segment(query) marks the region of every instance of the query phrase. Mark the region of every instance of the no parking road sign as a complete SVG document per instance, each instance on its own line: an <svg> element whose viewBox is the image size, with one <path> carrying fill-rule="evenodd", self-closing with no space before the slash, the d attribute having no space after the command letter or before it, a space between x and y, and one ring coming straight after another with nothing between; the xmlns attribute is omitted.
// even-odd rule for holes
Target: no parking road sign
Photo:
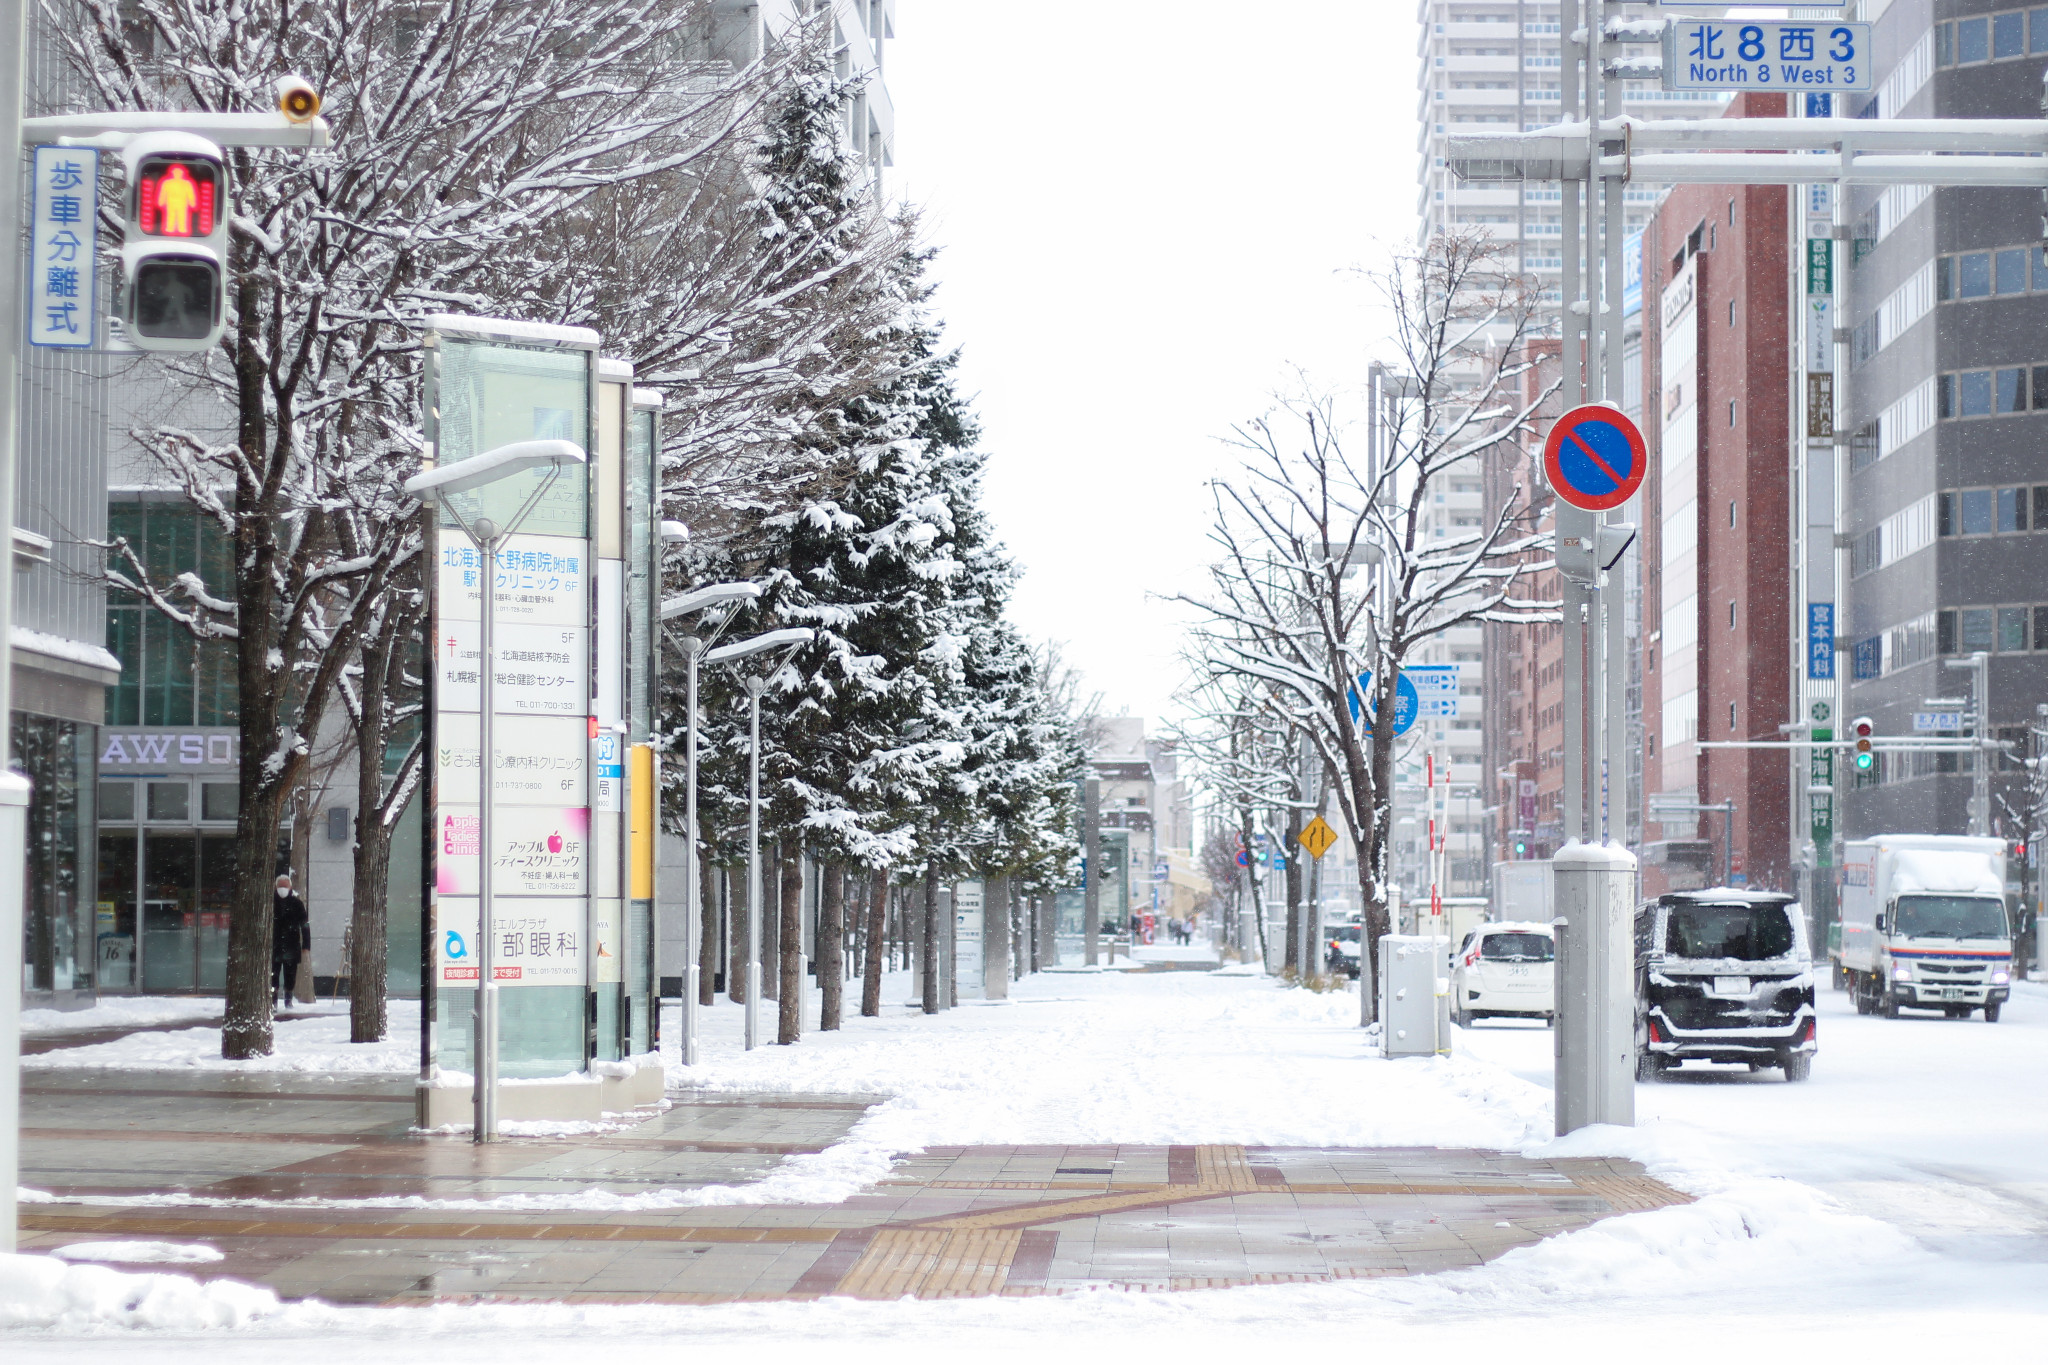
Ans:
<svg viewBox="0 0 2048 1365"><path fill-rule="evenodd" d="M1639 490L1647 470L1647 454L1643 438L1635 423L1618 410L1602 405L1581 405L1564 414L1553 426L1543 448L1546 477L1559 498L1571 506L1588 511L1603 511L1623 505Z"/></svg>

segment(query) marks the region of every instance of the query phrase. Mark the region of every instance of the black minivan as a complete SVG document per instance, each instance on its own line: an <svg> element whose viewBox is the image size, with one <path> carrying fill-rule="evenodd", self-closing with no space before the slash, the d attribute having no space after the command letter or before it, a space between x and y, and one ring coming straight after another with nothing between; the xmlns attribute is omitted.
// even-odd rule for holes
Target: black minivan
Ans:
<svg viewBox="0 0 2048 1365"><path fill-rule="evenodd" d="M1638 1080L1648 1080L1689 1060L1747 1064L1753 1069L1781 1067L1788 1082L1807 1080L1817 1046L1814 984L1803 916L1791 895L1721 888L1668 893L1641 906L1634 921Z"/></svg>

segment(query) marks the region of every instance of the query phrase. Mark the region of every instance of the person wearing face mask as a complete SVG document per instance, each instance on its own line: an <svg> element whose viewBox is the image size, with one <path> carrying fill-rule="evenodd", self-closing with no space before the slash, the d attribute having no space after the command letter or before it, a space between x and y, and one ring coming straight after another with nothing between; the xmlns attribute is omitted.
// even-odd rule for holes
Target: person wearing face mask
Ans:
<svg viewBox="0 0 2048 1365"><path fill-rule="evenodd" d="M293 891L291 877L279 874L275 884L276 892L273 909L273 932L272 949L274 986L277 1008L291 1001L302 955L310 949L310 917L306 905Z"/></svg>

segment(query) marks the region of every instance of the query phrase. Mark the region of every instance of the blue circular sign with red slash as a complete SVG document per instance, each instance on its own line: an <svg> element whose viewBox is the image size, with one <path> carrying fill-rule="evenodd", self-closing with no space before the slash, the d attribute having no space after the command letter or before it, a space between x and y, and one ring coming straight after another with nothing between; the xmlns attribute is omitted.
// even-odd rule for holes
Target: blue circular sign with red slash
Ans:
<svg viewBox="0 0 2048 1365"><path fill-rule="evenodd" d="M1576 407L1556 420L1544 445L1544 470L1551 487L1564 502L1586 511L1603 511L1623 505L1641 488L1648 466L1645 442L1636 424L1615 408L1591 404Z"/></svg>

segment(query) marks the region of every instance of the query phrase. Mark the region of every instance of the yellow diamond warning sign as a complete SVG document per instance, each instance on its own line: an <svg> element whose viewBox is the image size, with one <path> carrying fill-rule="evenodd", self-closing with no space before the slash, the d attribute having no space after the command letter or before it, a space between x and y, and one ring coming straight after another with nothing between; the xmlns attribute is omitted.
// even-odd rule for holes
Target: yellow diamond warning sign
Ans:
<svg viewBox="0 0 2048 1365"><path fill-rule="evenodd" d="M1315 858L1320 859L1336 841L1338 836L1334 830L1321 816L1316 816L1299 834L1297 842Z"/></svg>

